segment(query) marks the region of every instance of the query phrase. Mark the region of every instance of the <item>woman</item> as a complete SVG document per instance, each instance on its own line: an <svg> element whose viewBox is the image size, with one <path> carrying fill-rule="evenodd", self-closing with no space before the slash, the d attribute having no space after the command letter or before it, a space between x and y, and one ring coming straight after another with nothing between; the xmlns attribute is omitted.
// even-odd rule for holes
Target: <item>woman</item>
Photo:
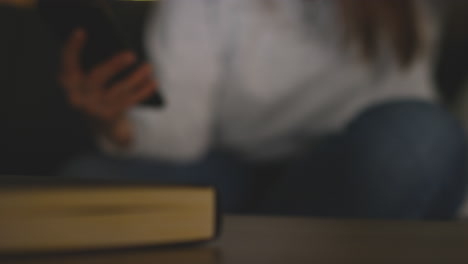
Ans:
<svg viewBox="0 0 468 264"><path fill-rule="evenodd" d="M162 3L160 15L149 22L147 33L147 48L153 63L158 69L158 82L167 101L166 107L160 110L134 106L151 94L155 86L149 66L145 65L125 80L105 90L105 82L136 59L130 54L121 54L89 73L80 71L79 52L85 40L85 33L78 31L65 49L63 83L69 92L70 102L96 121L101 144L108 153L137 158L151 158L153 162L129 161L122 163L90 158L80 161L81 174L89 176L111 175L115 177L152 176L162 182L216 184L220 189L226 211L293 214L338 217L411 218L451 218L463 195L465 146L462 132L457 123L437 105L430 75L436 32L431 13L425 1L319 0L171 0Z"/></svg>

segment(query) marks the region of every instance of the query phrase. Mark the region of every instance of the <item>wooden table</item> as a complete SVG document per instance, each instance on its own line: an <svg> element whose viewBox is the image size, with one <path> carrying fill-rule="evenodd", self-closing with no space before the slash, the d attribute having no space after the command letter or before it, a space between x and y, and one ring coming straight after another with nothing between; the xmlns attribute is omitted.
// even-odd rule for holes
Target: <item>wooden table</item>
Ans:
<svg viewBox="0 0 468 264"><path fill-rule="evenodd" d="M34 256L0 259L0 263L7 264L137 264L234 264L253 263L258 264L295 263L385 263L435 263L439 264L468 263L468 223L457 222L441 223L366 221L349 221L282 218L228 216L225 219L223 235L219 241L197 247L131 250L112 252L100 252L62 255Z"/></svg>

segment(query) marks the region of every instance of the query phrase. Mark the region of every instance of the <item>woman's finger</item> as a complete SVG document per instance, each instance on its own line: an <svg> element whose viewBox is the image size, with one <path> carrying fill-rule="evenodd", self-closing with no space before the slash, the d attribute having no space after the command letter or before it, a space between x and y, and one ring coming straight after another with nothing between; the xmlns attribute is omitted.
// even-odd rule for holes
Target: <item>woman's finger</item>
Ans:
<svg viewBox="0 0 468 264"><path fill-rule="evenodd" d="M103 89L106 85L112 78L116 76L125 69L134 64L136 60L136 56L131 52L124 52L117 55L105 62L95 67L91 72L88 77L89 78L89 82L94 89Z"/></svg>
<svg viewBox="0 0 468 264"><path fill-rule="evenodd" d="M145 64L141 66L128 77L124 80L118 83L111 88L106 96L110 100L115 100L121 102L125 100L128 96L132 94L132 90L133 91L139 87L144 83L150 79L152 72L152 68L149 64Z"/></svg>
<svg viewBox="0 0 468 264"><path fill-rule="evenodd" d="M157 87L157 83L154 81L152 79L137 89L135 92L130 95L124 104L125 108L127 109L143 101L151 96L155 94Z"/></svg>
<svg viewBox="0 0 468 264"><path fill-rule="evenodd" d="M157 85L153 80L147 80L146 82L142 83L137 87L132 90L124 96L117 98L112 98L106 97L106 102L102 105L107 105L106 109L105 107L101 108L103 112L119 114L127 111L127 110L155 93Z"/></svg>
<svg viewBox="0 0 468 264"><path fill-rule="evenodd" d="M103 99L107 89L107 83L114 77L124 69L134 63L136 59L135 55L129 52L125 52L115 56L107 61L96 67L92 71L86 78L86 83L82 92L83 95L86 99L87 103L94 105L99 105L103 104Z"/></svg>
<svg viewBox="0 0 468 264"><path fill-rule="evenodd" d="M73 75L82 74L81 59L82 51L86 41L86 34L84 30L78 29L73 33L67 42L63 50L62 55L63 60L62 63L62 69L65 76L69 75Z"/></svg>
<svg viewBox="0 0 468 264"><path fill-rule="evenodd" d="M74 32L69 39L66 44L62 52L62 72L59 78L60 82L66 90L69 102L73 107L77 108L81 108L83 104L82 88L84 80L84 75L82 71L81 65L80 58L86 39L86 35L83 30L79 29Z"/></svg>

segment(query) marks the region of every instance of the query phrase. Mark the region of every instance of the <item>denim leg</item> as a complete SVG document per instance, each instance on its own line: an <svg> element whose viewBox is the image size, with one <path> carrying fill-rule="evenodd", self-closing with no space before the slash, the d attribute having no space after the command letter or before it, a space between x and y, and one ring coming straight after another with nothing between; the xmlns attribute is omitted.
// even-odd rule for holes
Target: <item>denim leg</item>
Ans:
<svg viewBox="0 0 468 264"><path fill-rule="evenodd" d="M288 172L280 178L263 203L262 211L268 213L312 215L316 216L366 218L447 219L454 216L463 199L466 183L466 146L463 131L457 122L447 113L437 106L427 103L415 101L403 101L384 104L368 109L353 121L344 133L325 142L303 157L293 162Z"/></svg>
<svg viewBox="0 0 468 264"><path fill-rule="evenodd" d="M253 186L253 178L248 166L228 155L220 154L211 154L202 161L190 164L175 164L155 161L131 159L123 159L113 158L102 155L92 155L76 159L65 167L60 174L65 177L88 179L131 180L145 180L154 181L163 184L204 185L209 185L216 186L219 192L221 205L223 212L230 213L243 213L248 206L250 199Z"/></svg>

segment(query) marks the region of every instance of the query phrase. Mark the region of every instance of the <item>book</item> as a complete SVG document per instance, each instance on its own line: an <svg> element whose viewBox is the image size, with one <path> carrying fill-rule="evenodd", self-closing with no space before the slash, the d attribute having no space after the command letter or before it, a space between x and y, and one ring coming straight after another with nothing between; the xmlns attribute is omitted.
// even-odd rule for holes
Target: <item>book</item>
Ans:
<svg viewBox="0 0 468 264"><path fill-rule="evenodd" d="M193 186L164 186L153 184L95 181L65 181L56 179L36 180L15 177L0 179L0 253L8 254L59 251L80 251L182 244L209 241L217 237L219 228L216 191L213 187Z"/></svg>

